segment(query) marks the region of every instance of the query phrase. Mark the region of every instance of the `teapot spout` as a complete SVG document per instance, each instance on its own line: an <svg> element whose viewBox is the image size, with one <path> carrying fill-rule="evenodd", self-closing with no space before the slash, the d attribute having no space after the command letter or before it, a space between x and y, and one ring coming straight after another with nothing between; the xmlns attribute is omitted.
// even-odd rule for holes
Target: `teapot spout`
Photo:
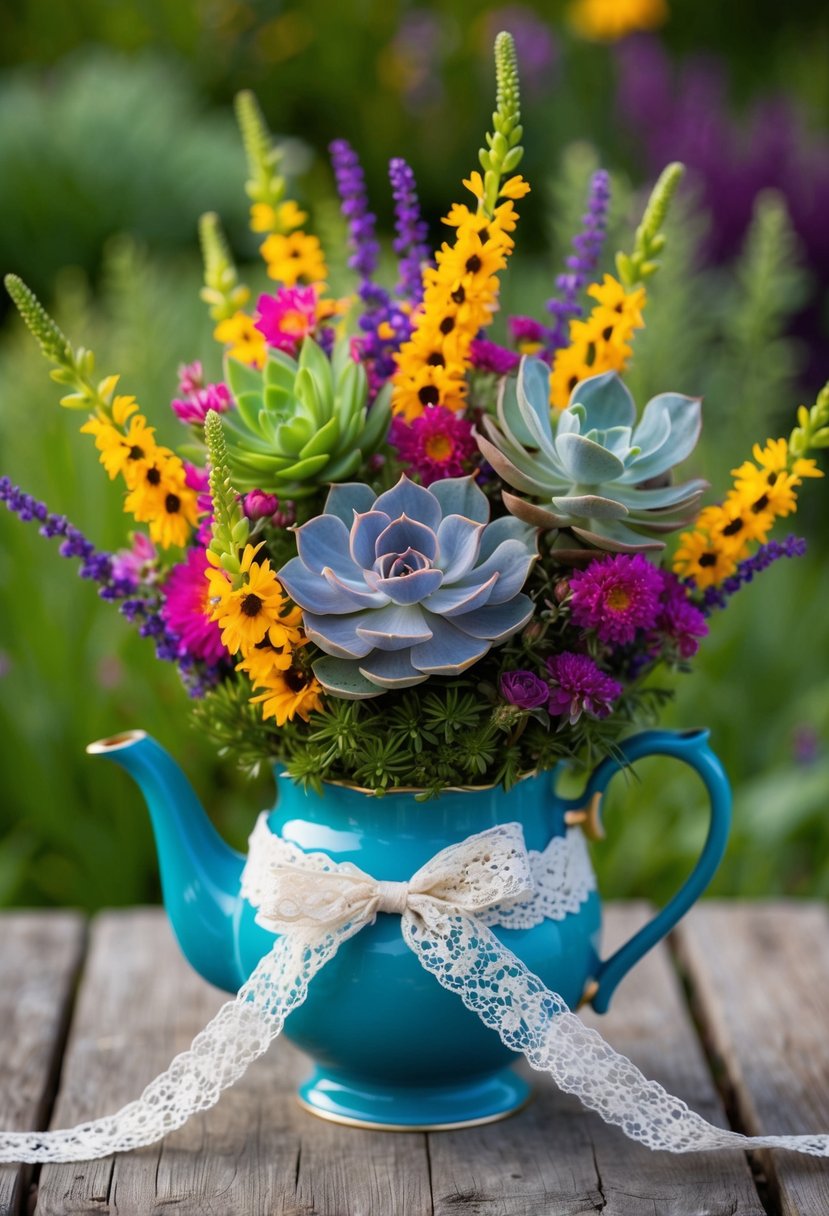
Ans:
<svg viewBox="0 0 829 1216"><path fill-rule="evenodd" d="M241 981L235 946L235 919L240 905L240 885L244 858L224 842L211 823L183 772L168 753L144 731L134 730L92 743L86 749L89 754L101 755L119 764L134 778L143 793L151 818L159 860L164 904L179 943L188 961L207 981L229 991L236 991Z"/></svg>

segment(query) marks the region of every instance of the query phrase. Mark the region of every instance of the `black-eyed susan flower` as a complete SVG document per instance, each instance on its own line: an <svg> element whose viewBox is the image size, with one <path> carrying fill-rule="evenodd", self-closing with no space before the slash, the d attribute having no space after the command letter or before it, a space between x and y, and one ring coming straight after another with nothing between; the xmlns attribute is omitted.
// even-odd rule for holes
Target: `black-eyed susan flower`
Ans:
<svg viewBox="0 0 829 1216"><path fill-rule="evenodd" d="M289 233L271 233L263 243L260 251L266 263L268 276L291 288L299 283L310 284L324 281L329 276L320 241L316 236L300 231Z"/></svg>
<svg viewBox="0 0 829 1216"><path fill-rule="evenodd" d="M241 311L237 311L234 315L219 322L214 331L214 338L226 346L228 356L250 366L260 368L264 365L267 354L266 338L257 328L252 317Z"/></svg>
<svg viewBox="0 0 829 1216"><path fill-rule="evenodd" d="M299 667L293 666L284 671L277 672L268 680L263 692L252 698L252 702L262 704L262 714L264 719L274 718L276 725L280 727L297 716L307 721L312 712L319 711L323 708L322 687L310 671Z"/></svg>

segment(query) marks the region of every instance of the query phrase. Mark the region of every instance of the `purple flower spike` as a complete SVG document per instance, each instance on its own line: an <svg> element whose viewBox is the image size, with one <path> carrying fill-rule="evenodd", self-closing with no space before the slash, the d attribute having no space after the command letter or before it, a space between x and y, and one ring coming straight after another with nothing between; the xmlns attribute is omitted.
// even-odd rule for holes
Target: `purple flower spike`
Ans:
<svg viewBox="0 0 829 1216"><path fill-rule="evenodd" d="M766 569L774 562L782 558L791 558L805 555L806 549L806 540L790 534L784 542L770 541L760 547L755 554L739 563L736 572L717 586L711 586L705 590L702 601L702 610L707 617L715 608L726 608L729 598L743 586L751 582L756 574Z"/></svg>
<svg viewBox="0 0 829 1216"><path fill-rule="evenodd" d="M423 288L422 275L424 265L429 263L431 254L427 241L428 227L421 215L414 174L407 162L401 158L393 158L389 165L389 174L395 206L395 222L396 236L393 243L393 248L399 259L399 279L396 289L396 294L413 306L421 302Z"/></svg>
<svg viewBox="0 0 829 1216"><path fill-rule="evenodd" d="M607 171L600 169L592 177L588 197L587 210L582 219L583 229L572 238L573 253L566 258L567 272L557 277L556 286L561 294L547 301L547 309L556 321L549 333L546 347L548 355L569 344L569 319L581 316L583 311L578 299L589 281L595 277L605 237L610 199L610 180Z"/></svg>
<svg viewBox="0 0 829 1216"><path fill-rule="evenodd" d="M348 223L350 240L353 252L348 265L360 275L363 281L370 280L376 269L379 255L379 245L375 236L375 216L368 208L368 204L364 173L357 155L346 140L340 139L332 142L329 146L338 191L340 195L342 212Z"/></svg>
<svg viewBox="0 0 829 1216"><path fill-rule="evenodd" d="M572 726L578 721L583 711L599 720L610 715L613 703L623 692L623 686L600 670L589 656L570 652L565 652L546 660L546 666L555 686L551 690L548 707L551 716L565 716Z"/></svg>
<svg viewBox="0 0 829 1216"><path fill-rule="evenodd" d="M550 698L550 688L547 682L531 671L522 669L503 673L500 678L500 691L505 700L516 707L527 710L546 706Z"/></svg>

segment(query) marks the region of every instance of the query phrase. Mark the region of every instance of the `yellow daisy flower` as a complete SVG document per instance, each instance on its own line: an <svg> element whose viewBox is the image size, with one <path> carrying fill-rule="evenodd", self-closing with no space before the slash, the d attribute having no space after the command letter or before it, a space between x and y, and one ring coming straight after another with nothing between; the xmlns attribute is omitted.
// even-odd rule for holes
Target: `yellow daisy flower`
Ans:
<svg viewBox="0 0 829 1216"><path fill-rule="evenodd" d="M126 433L118 429L108 421L97 417L90 418L80 429L82 433L92 434L95 439L95 445L100 454L100 460L110 479L114 480L120 473L130 487L139 479L143 468L155 459L157 448L154 428L150 427L142 415L136 414L130 419Z"/></svg>
<svg viewBox="0 0 829 1216"><path fill-rule="evenodd" d="M262 245L260 251L267 264L267 272L270 277L290 287L300 282L311 283L326 280L328 272L321 246L318 237L299 231L288 234L272 233Z"/></svg>
<svg viewBox="0 0 829 1216"><path fill-rule="evenodd" d="M323 710L322 687L311 673L295 666L283 672L277 672L268 683L264 692L252 698L252 703L262 703L263 719L273 718L280 727L297 716L308 722L311 713Z"/></svg>
<svg viewBox="0 0 829 1216"><path fill-rule="evenodd" d="M271 627L280 625L280 616L287 603L283 590L267 560L260 563L250 560L251 546L247 546L242 565L247 580L240 588L227 590L213 609L212 617L222 629L222 642L232 655L240 651L249 652L268 635Z"/></svg>
<svg viewBox="0 0 829 1216"><path fill-rule="evenodd" d="M259 368L263 366L267 355L267 348L264 335L255 327L253 319L239 310L234 315L219 322L214 331L214 338L228 347L227 354L243 363Z"/></svg>
<svg viewBox="0 0 829 1216"><path fill-rule="evenodd" d="M152 463L142 464L139 474L125 499L124 509L138 521L148 523L151 540L163 548L182 546L186 543L199 518L198 497L197 492L187 486L182 462L165 448L158 448Z"/></svg>
<svg viewBox="0 0 829 1216"><path fill-rule="evenodd" d="M693 579L697 586L701 589L717 584L734 572L738 563L732 554L719 547L703 531L694 531L680 534L679 545L673 561L673 571L681 577Z"/></svg>

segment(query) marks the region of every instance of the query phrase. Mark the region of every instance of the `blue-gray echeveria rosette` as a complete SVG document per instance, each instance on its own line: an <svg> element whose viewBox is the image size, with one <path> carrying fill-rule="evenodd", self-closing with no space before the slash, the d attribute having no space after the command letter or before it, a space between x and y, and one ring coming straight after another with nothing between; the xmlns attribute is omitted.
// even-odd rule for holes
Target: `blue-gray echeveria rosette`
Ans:
<svg viewBox="0 0 829 1216"><path fill-rule="evenodd" d="M510 515L490 522L490 503L471 477L443 479L427 489L402 476L396 486L377 497L370 487L357 483L333 485L323 513L296 529L298 553L277 574L288 595L301 607L307 636L326 654L314 664L314 673L324 687L339 698L360 699L419 684L432 676L457 675L522 628L533 614L533 602L521 591L537 554L535 529Z"/></svg>
<svg viewBox="0 0 829 1216"><path fill-rule="evenodd" d="M481 423L485 434L475 435L482 454L505 483L521 493L543 501L543 506L504 492L506 507L517 517L541 529L566 529L584 544L611 551L632 553L665 548L659 534L676 530L692 520L696 506L708 483L700 479L670 485L669 471L687 457L696 445L701 427L701 401L673 392L660 394L647 403L638 422L636 406L629 391L615 371L593 376L574 386L568 406L552 419L549 402L549 367L538 359L524 358L516 381L505 381L497 406L497 420L486 416Z"/></svg>

